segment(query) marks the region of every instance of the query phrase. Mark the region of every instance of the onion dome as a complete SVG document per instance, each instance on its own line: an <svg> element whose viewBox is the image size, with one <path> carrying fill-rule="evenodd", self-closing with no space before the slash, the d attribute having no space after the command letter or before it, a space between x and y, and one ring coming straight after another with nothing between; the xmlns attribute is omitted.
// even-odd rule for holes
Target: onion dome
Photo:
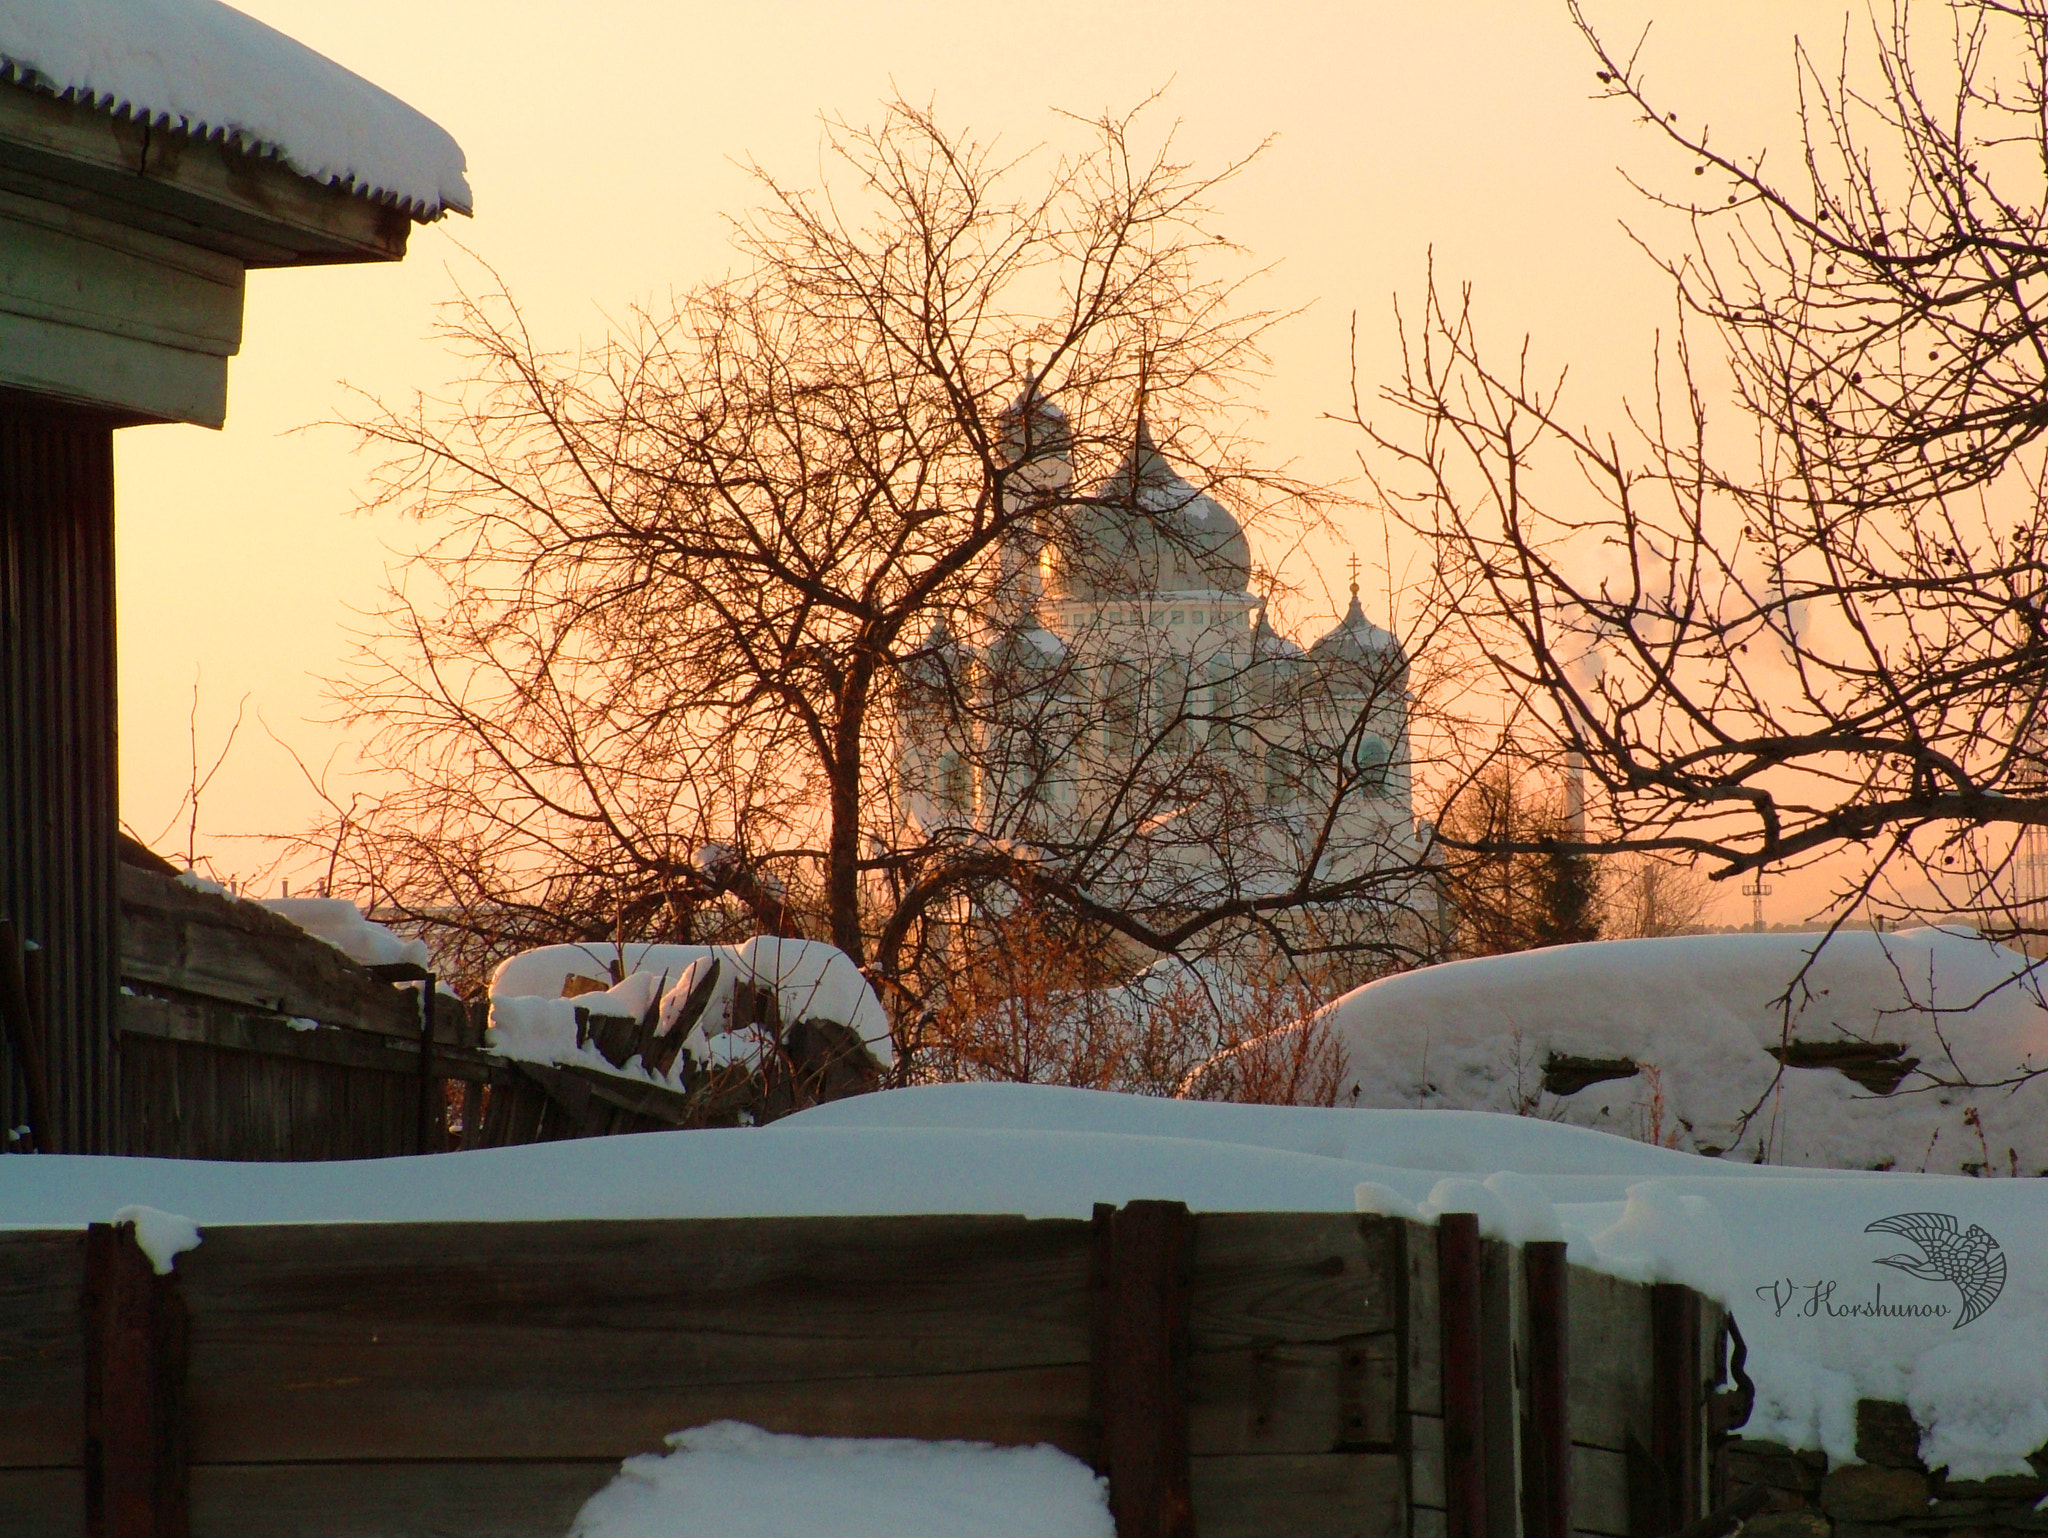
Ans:
<svg viewBox="0 0 2048 1538"><path fill-rule="evenodd" d="M1265 602L1260 601L1253 634L1252 648L1254 661L1284 663L1300 661L1304 655L1302 649L1293 641L1274 630L1269 624Z"/></svg>
<svg viewBox="0 0 2048 1538"><path fill-rule="evenodd" d="M1405 687L1407 660L1398 637L1364 617L1356 581L1352 582L1349 608L1336 627L1315 642L1308 653L1310 660L1339 682L1346 682L1366 692Z"/></svg>
<svg viewBox="0 0 2048 1538"><path fill-rule="evenodd" d="M1063 459L1071 452L1072 436L1069 417L1042 388L1041 376L1027 368L1025 388L997 414L998 443L1005 466L1013 467L1048 459Z"/></svg>
<svg viewBox="0 0 2048 1538"><path fill-rule="evenodd" d="M951 631L942 614L935 621L920 644L900 665L900 676L914 704L932 706L951 699L965 683L966 652Z"/></svg>
<svg viewBox="0 0 2048 1538"><path fill-rule="evenodd" d="M1047 676L1060 670L1067 661L1067 646L1059 636L1041 626L1034 616L1020 624L1003 630L985 650L983 661L992 674L1008 677L1031 678Z"/></svg>
<svg viewBox="0 0 2048 1538"><path fill-rule="evenodd" d="M1114 473L1076 507L1073 523L1056 554L1054 589L1061 597L1092 598L1156 592L1197 591L1244 592L1251 575L1248 543L1239 523L1221 503L1197 489L1173 470L1156 446L1141 413L1132 449Z"/></svg>

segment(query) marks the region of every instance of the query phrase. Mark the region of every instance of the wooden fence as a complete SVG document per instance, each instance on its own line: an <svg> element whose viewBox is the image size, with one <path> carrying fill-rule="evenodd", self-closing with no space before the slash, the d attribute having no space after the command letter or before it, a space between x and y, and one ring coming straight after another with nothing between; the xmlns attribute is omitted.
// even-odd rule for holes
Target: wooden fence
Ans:
<svg viewBox="0 0 2048 1538"><path fill-rule="evenodd" d="M705 1084L690 1092L577 1064L545 1065L512 1061L482 1049L484 1019L480 1009L437 994L430 1038L423 1033L418 991L400 988L269 910L190 887L133 845L119 875L122 993L117 1014L118 1118L109 1139L112 1151L153 1156L272 1161L379 1157L740 1122L742 1113L763 1122L807 1103L871 1085L872 1079L797 1073L766 1083ZM450 1084L459 1087L455 1134L450 1131Z"/></svg>
<svg viewBox="0 0 2048 1538"><path fill-rule="evenodd" d="M1571 1538L1659 1538L1698 1516L1710 1495L1708 1435L1719 1312L1683 1289L1640 1287L1564 1265L1562 1246L1483 1243L1469 1217L1432 1227L1344 1214L1190 1214L1173 1203L1137 1203L1081 1221L965 1216L215 1228L159 1279L123 1229L0 1233L0 1538L415 1538L557 1538L625 1456L662 1449L665 1433L725 1417L799 1433L1052 1443L1105 1471L1124 1538Z"/></svg>

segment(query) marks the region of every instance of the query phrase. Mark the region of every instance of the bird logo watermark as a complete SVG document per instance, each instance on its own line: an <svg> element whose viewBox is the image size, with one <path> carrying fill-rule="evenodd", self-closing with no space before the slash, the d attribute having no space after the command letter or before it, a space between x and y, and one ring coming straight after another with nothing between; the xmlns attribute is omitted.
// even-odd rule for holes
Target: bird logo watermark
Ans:
<svg viewBox="0 0 2048 1538"><path fill-rule="evenodd" d="M1951 1329L1959 1329L1983 1315L1996 1302L2006 1280L2007 1262L1997 1241L1979 1225L1964 1227L1950 1214L1919 1212L1894 1215L1869 1224L1864 1232L1892 1234L1908 1240L1920 1253L1880 1256L1872 1262L1924 1281L1948 1283L1957 1289L1956 1304L1941 1296L1887 1300L1881 1281L1869 1296L1860 1296L1833 1278L1803 1281L1787 1276L1754 1288L1755 1297L1773 1309L1773 1317L1847 1321L1954 1318Z"/></svg>
<svg viewBox="0 0 2048 1538"><path fill-rule="evenodd" d="M1919 1212L1891 1216L1869 1224L1865 1231L1899 1235L1920 1250L1919 1258L1909 1254L1881 1257L1873 1263L1890 1267L1922 1280L1948 1282L1956 1287L1962 1304L1953 1328L1957 1330L1981 1316L1996 1302L2006 1280L2007 1262L1997 1241L1980 1226L1972 1224L1965 1231L1952 1214Z"/></svg>

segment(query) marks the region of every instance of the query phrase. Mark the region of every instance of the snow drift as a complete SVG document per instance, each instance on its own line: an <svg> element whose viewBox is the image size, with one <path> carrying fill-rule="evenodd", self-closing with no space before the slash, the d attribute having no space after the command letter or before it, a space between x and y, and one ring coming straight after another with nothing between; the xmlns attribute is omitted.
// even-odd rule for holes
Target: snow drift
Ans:
<svg viewBox="0 0 2048 1538"><path fill-rule="evenodd" d="M1387 978L1351 992L1324 1011L1350 1061L1340 1103L1372 1108L1435 1107L1509 1112L1606 1130L1681 1149L1798 1166L2005 1174L2048 1172L2048 1082L2014 1082L2048 1065L2048 1016L2030 958L1962 931L1924 929L1881 933L1727 935L1591 943L1457 962Z"/></svg>
<svg viewBox="0 0 2048 1538"><path fill-rule="evenodd" d="M364 967L408 962L430 970L433 964L427 946L421 940L402 937L384 925L368 920L354 903L342 898L264 898L259 905L296 925L306 933L336 948Z"/></svg>

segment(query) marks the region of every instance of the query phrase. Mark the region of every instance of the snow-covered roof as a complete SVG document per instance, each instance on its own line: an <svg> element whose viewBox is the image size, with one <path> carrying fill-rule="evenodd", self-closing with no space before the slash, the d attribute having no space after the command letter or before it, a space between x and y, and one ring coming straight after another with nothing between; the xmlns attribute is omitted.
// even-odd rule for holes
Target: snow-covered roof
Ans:
<svg viewBox="0 0 2048 1538"><path fill-rule="evenodd" d="M0 0L0 78L108 112L277 158L303 176L400 207L422 221L473 208L463 152L450 134L409 105L295 40L216 0Z"/></svg>

